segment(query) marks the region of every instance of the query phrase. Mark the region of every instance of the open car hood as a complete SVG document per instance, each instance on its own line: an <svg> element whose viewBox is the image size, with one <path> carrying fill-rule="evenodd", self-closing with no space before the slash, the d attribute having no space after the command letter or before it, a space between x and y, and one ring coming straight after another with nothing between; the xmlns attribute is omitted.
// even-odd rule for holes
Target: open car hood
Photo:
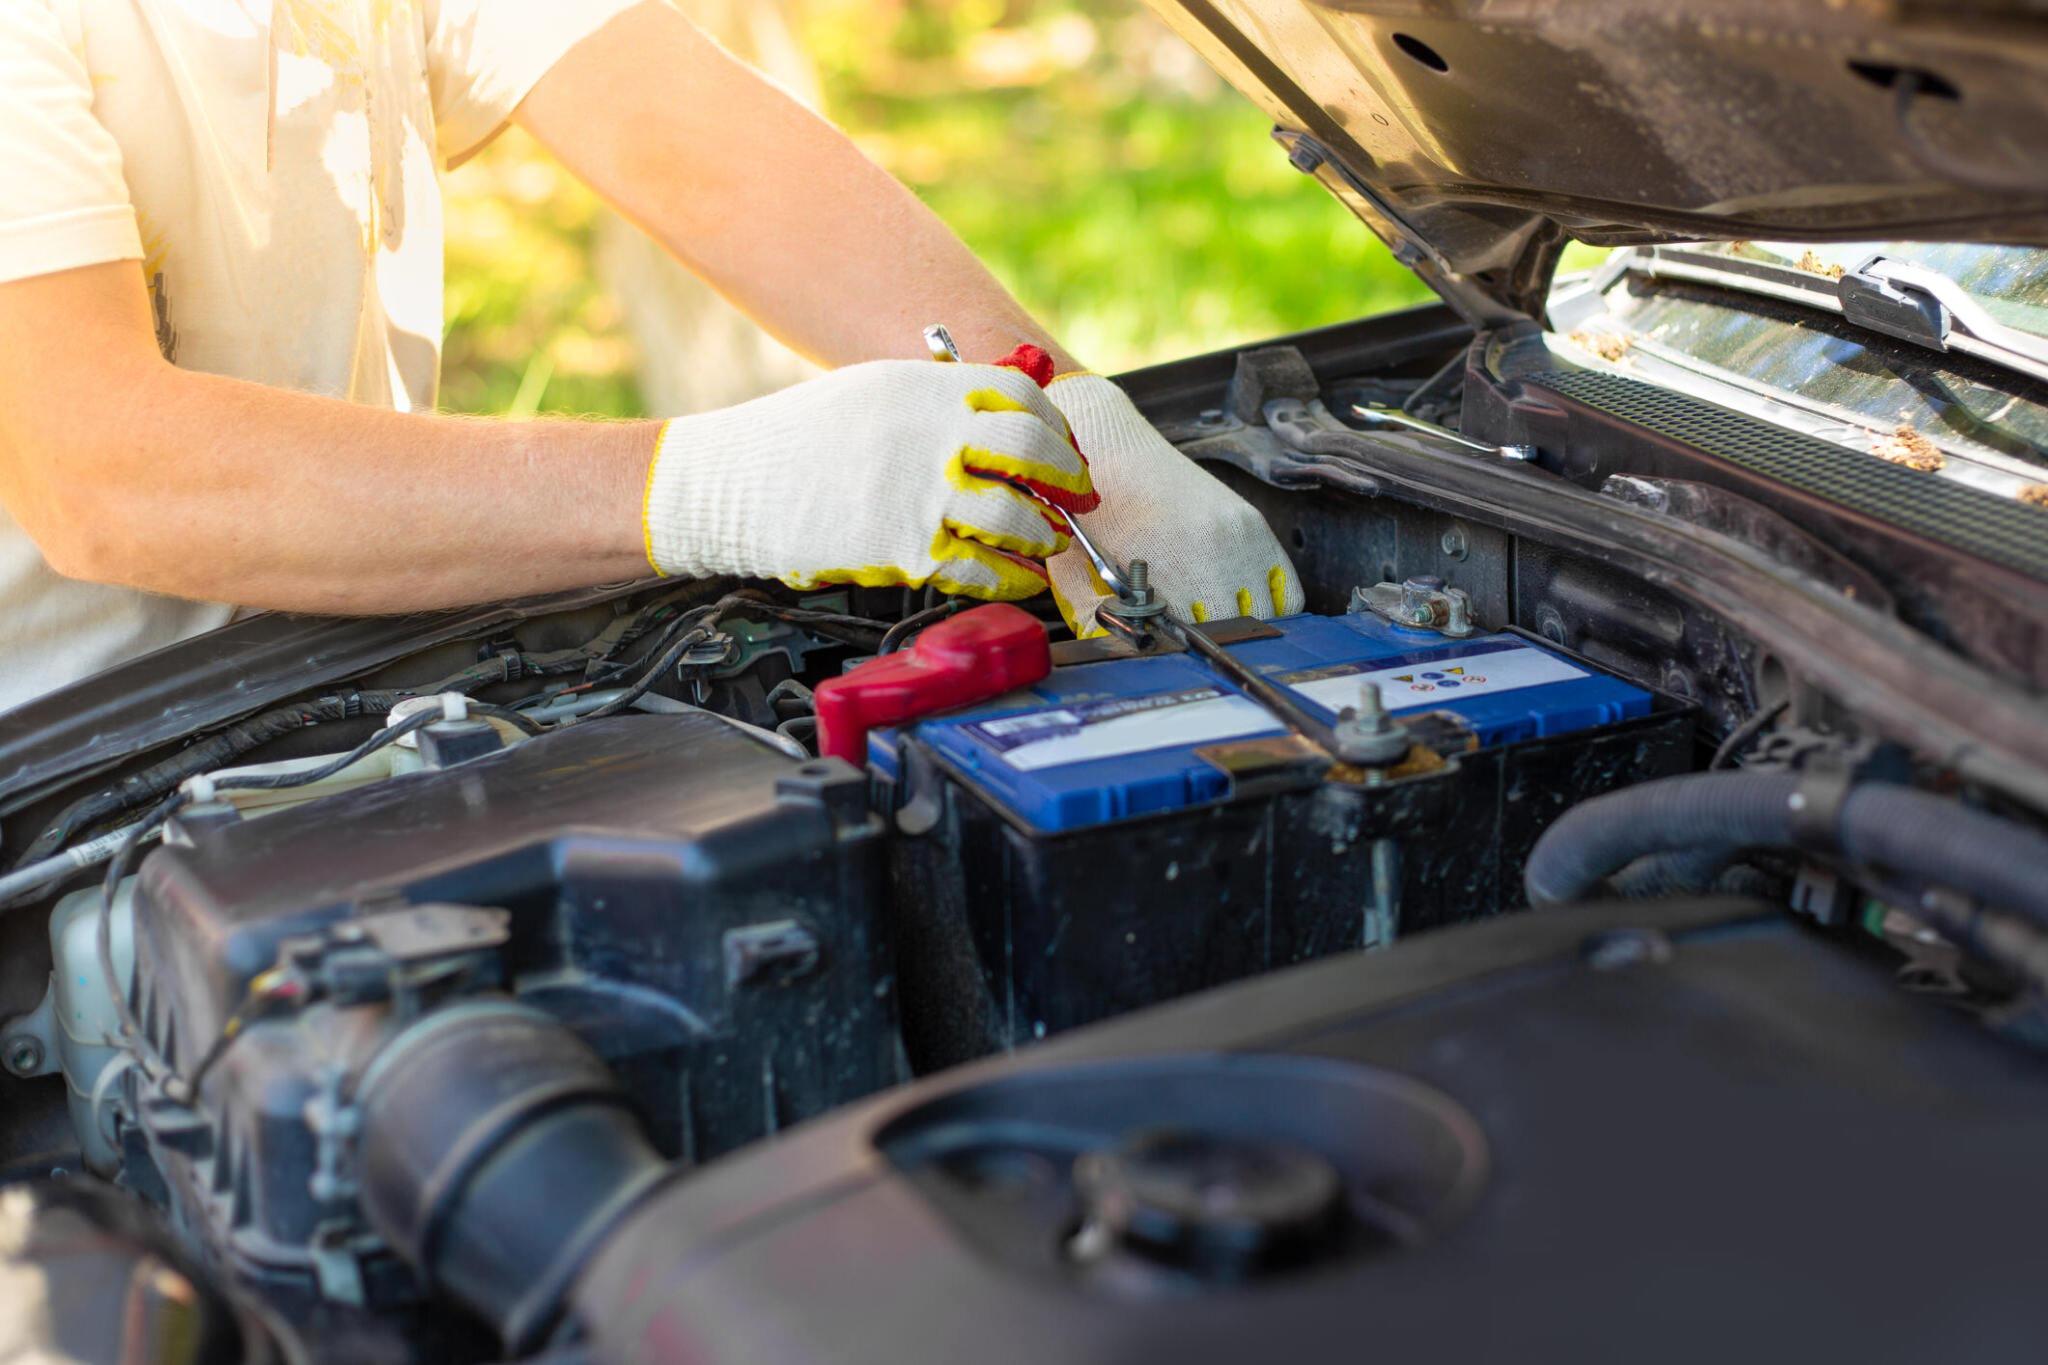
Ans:
<svg viewBox="0 0 2048 1365"><path fill-rule="evenodd" d="M1682 6L1663 0L1150 0L1167 21L1270 115L1295 164L1320 179L1469 320L1482 324L1535 315L1566 236L1601 245L1697 239L1929 240L2048 244L2048 9L2009 0L1941 4L1932 0L1698 0Z"/></svg>

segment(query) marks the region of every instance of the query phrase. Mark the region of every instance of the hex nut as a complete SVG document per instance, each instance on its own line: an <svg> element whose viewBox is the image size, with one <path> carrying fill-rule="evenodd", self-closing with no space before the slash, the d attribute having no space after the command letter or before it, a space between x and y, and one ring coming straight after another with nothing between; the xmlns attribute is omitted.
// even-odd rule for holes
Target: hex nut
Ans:
<svg viewBox="0 0 2048 1365"><path fill-rule="evenodd" d="M7 1070L16 1076L28 1076L36 1074L42 1067L44 1056L42 1043L32 1036L23 1035L7 1040L4 1050L4 1063Z"/></svg>

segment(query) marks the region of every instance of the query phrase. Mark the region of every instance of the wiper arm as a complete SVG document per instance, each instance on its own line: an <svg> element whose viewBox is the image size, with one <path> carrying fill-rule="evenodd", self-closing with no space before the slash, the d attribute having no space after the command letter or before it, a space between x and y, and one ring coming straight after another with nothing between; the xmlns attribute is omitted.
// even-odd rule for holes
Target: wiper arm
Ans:
<svg viewBox="0 0 2048 1365"><path fill-rule="evenodd" d="M1842 315L1848 322L1935 350L1964 352L2038 379L2048 380L2048 341L1997 321L1963 286L1945 274L1927 266L1875 255L1836 282Z"/></svg>
<svg viewBox="0 0 2048 1365"><path fill-rule="evenodd" d="M1715 256L1696 249L1659 246L1636 252L1629 266L1653 277L1683 279L1774 299L1839 316L1856 326L1936 351L1965 354L2032 378L2048 381L2048 340L1999 322L1960 284L1936 269L1876 254L1836 280L1795 265Z"/></svg>

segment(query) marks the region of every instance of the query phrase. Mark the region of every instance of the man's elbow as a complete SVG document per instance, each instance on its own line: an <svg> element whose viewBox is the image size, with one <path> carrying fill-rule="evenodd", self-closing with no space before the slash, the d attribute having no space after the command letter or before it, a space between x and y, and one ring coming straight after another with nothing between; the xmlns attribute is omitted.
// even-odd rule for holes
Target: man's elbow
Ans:
<svg viewBox="0 0 2048 1365"><path fill-rule="evenodd" d="M51 570L65 578L88 582L133 586L139 568L123 537L113 530L122 517L103 482L82 471L71 469L56 473L44 473L31 481L34 487L24 490L21 479L10 480L22 496L8 498L10 512Z"/></svg>
<svg viewBox="0 0 2048 1365"><path fill-rule="evenodd" d="M57 423L40 430L10 432L4 446L6 508L55 573L74 580L134 587L155 587L160 567L151 562L151 522L161 523L145 504L150 496L145 482L134 476L139 443L116 415Z"/></svg>
<svg viewBox="0 0 2048 1365"><path fill-rule="evenodd" d="M121 538L107 533L105 525L94 525L87 517L65 517L46 521L28 532L49 568L64 578L93 583L121 586L142 586L136 581L147 576L131 549Z"/></svg>

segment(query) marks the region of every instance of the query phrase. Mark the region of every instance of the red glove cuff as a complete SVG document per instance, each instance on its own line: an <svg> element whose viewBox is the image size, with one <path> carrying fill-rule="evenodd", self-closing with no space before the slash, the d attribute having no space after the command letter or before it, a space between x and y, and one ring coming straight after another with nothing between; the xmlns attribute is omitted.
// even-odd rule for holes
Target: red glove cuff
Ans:
<svg viewBox="0 0 2048 1365"><path fill-rule="evenodd" d="M1017 370L1029 377L1041 388L1047 387L1056 376L1056 365L1047 351L1031 343L1022 343L995 364ZM1030 480L1023 481L1063 512L1084 513L1094 511L1100 502L1099 494L1092 492L1080 496ZM1085 467L1088 459L1069 430L1069 440ZM1056 529L1065 533L1067 529L1052 518L1047 517Z"/></svg>
<svg viewBox="0 0 2048 1365"><path fill-rule="evenodd" d="M995 363L1001 366L1016 369L1026 375L1042 388L1048 386L1055 376L1056 368L1053 359L1044 349L1029 343L1021 343L1008 354Z"/></svg>

